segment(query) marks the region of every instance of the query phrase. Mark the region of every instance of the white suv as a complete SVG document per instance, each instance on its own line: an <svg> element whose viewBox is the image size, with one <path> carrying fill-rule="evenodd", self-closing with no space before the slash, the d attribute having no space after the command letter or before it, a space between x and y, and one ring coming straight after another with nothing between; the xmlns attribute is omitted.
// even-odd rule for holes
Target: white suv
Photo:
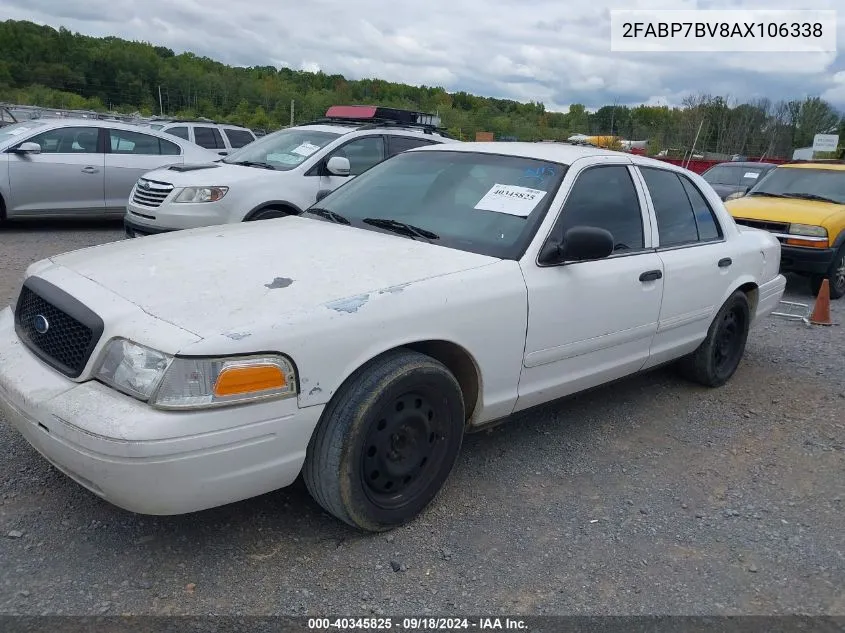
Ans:
<svg viewBox="0 0 845 633"><path fill-rule="evenodd" d="M421 113L368 106L334 106L328 110L326 118L312 123L288 128L263 137L220 161L198 165L174 165L147 173L138 181L130 194L124 223L127 237L135 237L175 230L220 224L272 218L301 213L324 195L383 160L412 148L438 143L459 142L440 131L438 117Z"/></svg>
<svg viewBox="0 0 845 633"><path fill-rule="evenodd" d="M144 126L179 137L194 143L204 148L217 152L221 155L226 155L254 141L257 137L250 129L234 125L216 123L211 121L178 121L162 121L146 123Z"/></svg>

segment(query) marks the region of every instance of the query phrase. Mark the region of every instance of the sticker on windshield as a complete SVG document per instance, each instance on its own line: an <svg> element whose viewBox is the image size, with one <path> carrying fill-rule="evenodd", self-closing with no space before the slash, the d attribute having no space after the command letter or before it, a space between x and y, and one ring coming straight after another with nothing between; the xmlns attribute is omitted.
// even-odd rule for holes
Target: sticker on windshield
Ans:
<svg viewBox="0 0 845 633"><path fill-rule="evenodd" d="M302 156L307 157L311 155L320 149L320 147L316 145L312 144L308 142L304 142L291 151L294 153Z"/></svg>
<svg viewBox="0 0 845 633"><path fill-rule="evenodd" d="M493 211L527 218L547 192L542 190L513 185L505 185L497 183L478 201L474 208L480 210Z"/></svg>
<svg viewBox="0 0 845 633"><path fill-rule="evenodd" d="M743 178L747 178L756 179L759 175L759 173L755 172L746 172L743 177Z"/></svg>
<svg viewBox="0 0 845 633"><path fill-rule="evenodd" d="M280 154L270 153L266 155L266 160L269 162L273 162L291 165L296 165L303 161L301 158L297 158L288 154Z"/></svg>

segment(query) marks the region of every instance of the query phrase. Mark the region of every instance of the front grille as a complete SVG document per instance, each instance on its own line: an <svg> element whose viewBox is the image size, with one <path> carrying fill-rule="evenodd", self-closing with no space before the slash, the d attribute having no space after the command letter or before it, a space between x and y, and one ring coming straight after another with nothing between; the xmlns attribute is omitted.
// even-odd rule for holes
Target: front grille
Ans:
<svg viewBox="0 0 845 633"><path fill-rule="evenodd" d="M63 373L74 378L81 374L104 329L103 322L99 317L71 296L40 278L31 277L25 282L18 299L15 315L16 331L23 342L44 361Z"/></svg>
<svg viewBox="0 0 845 633"><path fill-rule="evenodd" d="M789 223L759 220L753 220L741 218L735 218L735 222L738 224L775 233L786 235L789 231ZM783 242L786 239L782 237L778 237L779 241Z"/></svg>
<svg viewBox="0 0 845 633"><path fill-rule="evenodd" d="M141 178L136 184L133 194L132 203L149 208L156 208L160 206L174 188L172 184L149 180Z"/></svg>
<svg viewBox="0 0 845 633"><path fill-rule="evenodd" d="M740 218L735 219L736 223L754 228L766 230L771 232L784 233L788 233L789 223L759 220L752 220Z"/></svg>

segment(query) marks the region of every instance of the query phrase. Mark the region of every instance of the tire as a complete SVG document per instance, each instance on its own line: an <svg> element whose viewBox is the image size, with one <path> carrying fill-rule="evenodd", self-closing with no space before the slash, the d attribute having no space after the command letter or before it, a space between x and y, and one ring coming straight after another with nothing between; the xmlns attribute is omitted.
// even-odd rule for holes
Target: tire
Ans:
<svg viewBox="0 0 845 633"><path fill-rule="evenodd" d="M289 211L278 208L268 208L260 210L248 218L248 221L254 221L278 218L284 217L293 214Z"/></svg>
<svg viewBox="0 0 845 633"><path fill-rule="evenodd" d="M814 297L818 295L824 278L829 280L830 298L834 300L845 296L845 244L843 244L836 253L828 271L823 275L813 275L810 279L811 290Z"/></svg>
<svg viewBox="0 0 845 633"><path fill-rule="evenodd" d="M327 406L307 449L303 477L310 494L321 507L340 520L364 531L381 532L409 522L427 507L442 487L452 470L462 443L465 422L463 397L457 380L445 366L427 355L401 349L381 356L364 366L345 383Z"/></svg>
<svg viewBox="0 0 845 633"><path fill-rule="evenodd" d="M695 351L679 361L679 369L686 378L708 387L718 387L723 385L732 377L739 365L745 349L751 318L749 302L747 296L741 291L736 291L728 299L719 311L711 324L705 339Z"/></svg>

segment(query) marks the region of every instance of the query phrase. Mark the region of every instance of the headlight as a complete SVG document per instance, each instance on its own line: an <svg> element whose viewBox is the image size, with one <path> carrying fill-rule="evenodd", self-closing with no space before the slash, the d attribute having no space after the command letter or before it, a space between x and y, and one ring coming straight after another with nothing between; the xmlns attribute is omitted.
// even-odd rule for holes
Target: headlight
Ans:
<svg viewBox="0 0 845 633"><path fill-rule="evenodd" d="M122 338L114 338L106 346L104 357L96 373L97 378L116 389L142 400L148 400L163 376L172 357L165 354Z"/></svg>
<svg viewBox="0 0 845 633"><path fill-rule="evenodd" d="M121 338L115 338L109 342L96 375L98 379L120 391L163 409L186 409L233 404L262 399L296 396L296 375L292 363L283 356L268 354L219 358L206 358L174 357Z"/></svg>
<svg viewBox="0 0 845 633"><path fill-rule="evenodd" d="M174 199L174 202L181 203L192 203L215 202L223 198L228 191L228 187L187 187L182 189Z"/></svg>
<svg viewBox="0 0 845 633"><path fill-rule="evenodd" d="M789 233L793 235L797 235L813 237L820 237L827 238L828 234L826 229L824 227L804 224L791 224L789 228Z"/></svg>
<svg viewBox="0 0 845 633"><path fill-rule="evenodd" d="M745 193L741 192L742 191L738 191L733 193L732 193L726 197L725 201L741 198L745 196Z"/></svg>
<svg viewBox="0 0 845 633"><path fill-rule="evenodd" d="M279 355L256 355L213 359L202 358L174 358L151 402L155 406L168 409L184 409L224 405L269 398L296 396L296 377L292 362Z"/></svg>

